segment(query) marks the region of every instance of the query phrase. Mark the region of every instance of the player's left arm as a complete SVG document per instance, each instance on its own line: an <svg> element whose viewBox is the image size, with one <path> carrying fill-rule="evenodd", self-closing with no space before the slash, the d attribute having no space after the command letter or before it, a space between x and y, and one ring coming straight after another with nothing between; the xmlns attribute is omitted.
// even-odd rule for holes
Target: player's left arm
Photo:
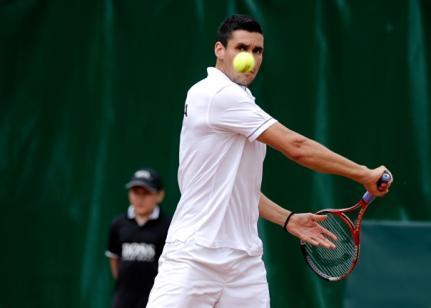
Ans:
<svg viewBox="0 0 431 308"><path fill-rule="evenodd" d="M329 239L335 240L337 238L333 234L324 228L318 223L326 218L324 215L317 215L310 213L296 213L291 216L287 225L286 230L296 237L313 245L322 246L328 248L335 248L335 246ZM282 227L283 227L287 218L292 212L281 207L261 193L259 204L259 216Z"/></svg>

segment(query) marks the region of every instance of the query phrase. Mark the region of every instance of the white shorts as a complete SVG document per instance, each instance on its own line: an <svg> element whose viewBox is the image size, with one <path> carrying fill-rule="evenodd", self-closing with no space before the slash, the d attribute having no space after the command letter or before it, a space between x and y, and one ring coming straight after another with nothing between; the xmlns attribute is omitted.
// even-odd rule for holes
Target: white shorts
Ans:
<svg viewBox="0 0 431 308"><path fill-rule="evenodd" d="M208 248L192 243L166 243L162 256L159 261L159 272L155 279L154 285L149 297L147 308L181 307L188 308L208 308L212 307L223 308L242 307L269 308L269 292L264 264L260 256L250 256L246 252L229 248Z"/></svg>

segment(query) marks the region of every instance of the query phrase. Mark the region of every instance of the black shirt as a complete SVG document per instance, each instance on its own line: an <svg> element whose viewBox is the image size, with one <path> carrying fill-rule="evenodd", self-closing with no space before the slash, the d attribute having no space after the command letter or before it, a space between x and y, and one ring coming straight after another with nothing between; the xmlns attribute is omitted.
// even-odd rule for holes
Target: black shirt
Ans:
<svg viewBox="0 0 431 308"><path fill-rule="evenodd" d="M119 259L119 268L118 277L116 283L113 307L120 308L126 308L145 307L156 275L157 276L158 260L162 252L170 222L170 218L165 215L157 207L153 212L148 221L144 225L139 226L134 217L133 207L130 207L127 213L121 215L113 220L110 230L107 254L108 257L115 257Z"/></svg>

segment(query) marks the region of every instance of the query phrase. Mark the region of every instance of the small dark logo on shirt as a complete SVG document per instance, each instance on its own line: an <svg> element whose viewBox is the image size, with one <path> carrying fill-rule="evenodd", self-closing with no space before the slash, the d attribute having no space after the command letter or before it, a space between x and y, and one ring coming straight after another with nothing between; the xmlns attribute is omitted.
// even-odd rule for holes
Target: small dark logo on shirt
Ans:
<svg viewBox="0 0 431 308"><path fill-rule="evenodd" d="M187 118L188 115L187 112L188 104L185 104L184 110L184 114Z"/></svg>

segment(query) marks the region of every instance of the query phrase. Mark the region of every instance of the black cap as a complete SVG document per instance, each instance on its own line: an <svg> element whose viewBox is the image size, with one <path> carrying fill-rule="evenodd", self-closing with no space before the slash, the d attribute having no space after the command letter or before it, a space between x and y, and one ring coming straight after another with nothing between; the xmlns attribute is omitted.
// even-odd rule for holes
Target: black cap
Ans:
<svg viewBox="0 0 431 308"><path fill-rule="evenodd" d="M163 187L160 176L156 170L149 168L144 168L136 171L133 175L130 181L126 185L126 189L130 189L134 187L143 187L154 193L159 191L163 189Z"/></svg>

